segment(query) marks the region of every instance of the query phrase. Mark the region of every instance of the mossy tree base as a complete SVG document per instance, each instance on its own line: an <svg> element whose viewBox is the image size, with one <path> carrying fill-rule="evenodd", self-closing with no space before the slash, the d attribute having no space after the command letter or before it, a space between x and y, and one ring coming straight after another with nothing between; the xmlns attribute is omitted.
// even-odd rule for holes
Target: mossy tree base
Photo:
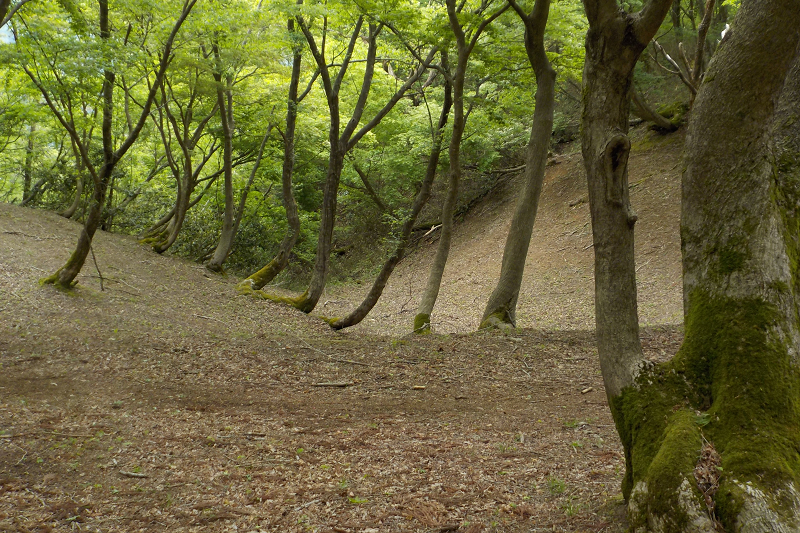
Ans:
<svg viewBox="0 0 800 533"><path fill-rule="evenodd" d="M800 530L800 402L800 374L792 362L794 350L789 340L777 333L781 317L773 305L754 299L713 298L695 291L687 318L686 338L680 351L671 362L642 370L634 387L625 388L620 396L612 399L612 408L625 451L627 470L622 492L628 501L631 529L637 532L717 532L715 519L726 532L787 532ZM695 478L704 441L715 447L721 457L717 490L705 499Z"/></svg>
<svg viewBox="0 0 800 533"><path fill-rule="evenodd" d="M509 312L508 309L501 309L491 313L485 318L481 322L478 329L497 329L502 331L506 331L515 329L516 325Z"/></svg>
<svg viewBox="0 0 800 533"><path fill-rule="evenodd" d="M420 313L415 316L413 333L418 334L430 334L431 330L430 315L428 314Z"/></svg>

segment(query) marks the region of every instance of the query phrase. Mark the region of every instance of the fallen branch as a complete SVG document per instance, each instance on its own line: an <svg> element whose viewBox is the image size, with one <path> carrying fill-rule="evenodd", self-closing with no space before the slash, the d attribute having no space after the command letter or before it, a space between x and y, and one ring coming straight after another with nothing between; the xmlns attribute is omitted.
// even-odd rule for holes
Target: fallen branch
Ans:
<svg viewBox="0 0 800 533"><path fill-rule="evenodd" d="M354 385L354 382L331 382L313 383L312 386L317 387L335 387L342 388Z"/></svg>
<svg viewBox="0 0 800 533"><path fill-rule="evenodd" d="M147 478L150 477L146 474L134 472L120 471L119 472L120 474L127 477L136 478Z"/></svg>

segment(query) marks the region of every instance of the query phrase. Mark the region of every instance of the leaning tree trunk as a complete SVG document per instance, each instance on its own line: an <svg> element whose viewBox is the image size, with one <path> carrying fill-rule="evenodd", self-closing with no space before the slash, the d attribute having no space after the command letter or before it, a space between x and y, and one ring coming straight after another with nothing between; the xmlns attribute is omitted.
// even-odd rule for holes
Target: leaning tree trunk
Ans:
<svg viewBox="0 0 800 533"><path fill-rule="evenodd" d="M800 265L800 122L797 115L800 108L800 1L796 0L744 1L731 30L719 49L698 94L686 141L687 165L683 180L681 228L684 272L685 340L674 360L648 370L612 404L624 419L621 434L628 464L625 488L630 501L631 526L637 531L715 532L715 525L728 532L791 532L800 530Z"/></svg>
<svg viewBox="0 0 800 533"><path fill-rule="evenodd" d="M426 286L416 315L414 319L414 333L428 333L431 329L431 316L440 288L444 270L449 254L455 209L462 170L460 164L460 147L465 128L464 103L463 93L464 89L464 78L467 57L459 57L459 62L453 82L453 105L454 109L453 128L448 152L449 158L448 183L447 194L442 208L441 219L440 237L436 253L432 262Z"/></svg>
<svg viewBox="0 0 800 533"><path fill-rule="evenodd" d="M429 199L437 170L441 152L443 135L452 105L452 98L451 83L446 80L443 105L437 127L433 134L433 140L425 176L415 197L410 214L402 226L399 240L394 252L384 264L368 293L360 305L345 317L327 320L331 327L337 330L356 325L362 321L377 303L392 273L404 256L417 218ZM446 51L442 51L442 66L446 71L448 67Z"/></svg>
<svg viewBox="0 0 800 533"><path fill-rule="evenodd" d="M511 326L516 327L516 308L545 173L546 162L552 131L555 102L555 83L556 75L547 58L544 46L544 35L550 0L538 0L530 16L524 14L514 1L514 6L525 23L525 42L529 60L533 68L537 84L534 113L530 139L527 147L523 194L519 198L511 223L505 246L500 275L497 285L486 305L480 328Z"/></svg>
<svg viewBox="0 0 800 533"><path fill-rule="evenodd" d="M299 101L298 94L301 71L302 50L299 46L295 46L293 56L292 71L290 81L286 118L286 128L283 136L284 140L284 154L282 170L282 198L288 224L288 230L281 243L277 254L268 264L238 284L236 289L241 293L246 293L253 290L260 290L285 269L289 262L290 254L296 243L300 232L300 222L297 204L294 196L292 178L296 159L295 148L295 135ZM294 19L288 21L288 31L294 32Z"/></svg>
<svg viewBox="0 0 800 533"><path fill-rule="evenodd" d="M236 231L235 226L235 213L232 168L232 152L233 120L231 87L232 81L229 76L226 81L226 85L223 89L221 75L215 73L214 76L218 84L217 93L223 136L224 193L225 197L225 204L222 230L218 244L211 259L205 266L210 270L216 272L222 272L222 266L232 249ZM214 53L218 54L217 48Z"/></svg>

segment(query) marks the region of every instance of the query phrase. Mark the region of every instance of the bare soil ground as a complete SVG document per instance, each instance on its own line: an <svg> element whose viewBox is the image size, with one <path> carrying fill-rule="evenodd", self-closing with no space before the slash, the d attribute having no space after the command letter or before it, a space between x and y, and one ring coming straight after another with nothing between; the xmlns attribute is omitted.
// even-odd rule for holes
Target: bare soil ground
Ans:
<svg viewBox="0 0 800 533"><path fill-rule="evenodd" d="M383 301L363 326L335 333L319 320L268 302L237 296L232 288L237 280L209 274L199 265L155 254L128 237L98 233L94 247L102 282L93 263L86 265L77 288L67 294L36 282L62 265L73 246L80 226L49 213L0 204L0 494L0 531L443 532L621 531L619 488L624 462L605 398L592 332L591 243L579 155L565 155L549 168L519 314L521 328L511 333L472 333L497 273L513 195L512 181L488 198L460 226L434 319L437 334L421 337L406 336L433 246L423 247L402 264ZM631 160L634 207L640 212L638 251L643 342L647 358L671 357L680 341L680 273L677 208L680 137L646 138ZM329 315L358 301L364 287L337 287L327 292L321 311Z"/></svg>

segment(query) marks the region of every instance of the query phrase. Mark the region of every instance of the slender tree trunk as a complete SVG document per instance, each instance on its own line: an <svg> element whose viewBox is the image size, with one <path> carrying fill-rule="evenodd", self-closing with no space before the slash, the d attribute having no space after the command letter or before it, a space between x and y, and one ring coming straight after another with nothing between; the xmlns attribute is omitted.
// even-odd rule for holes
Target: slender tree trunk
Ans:
<svg viewBox="0 0 800 533"><path fill-rule="evenodd" d="M670 120L660 114L647 103L638 93L635 87L632 85L630 95L631 101L633 104L633 113L641 119L652 123L663 130L670 131L674 131L678 129Z"/></svg>
<svg viewBox="0 0 800 533"><path fill-rule="evenodd" d="M460 147L465 127L464 104L464 81L468 57L463 51L459 51L459 57L453 81L453 129L448 152L449 157L448 184L447 194L442 208L440 236L436 253L432 262L426 286L414 322L414 333L428 333L431 329L431 316L440 288L444 270L449 254L455 210L462 171L460 164Z"/></svg>
<svg viewBox="0 0 800 533"><path fill-rule="evenodd" d="M467 33L458 18L458 12L463 3L457 7L455 0L446 0L450 27L456 39L457 51L456 69L452 79L453 89L453 130L449 147L448 191L443 205L441 234L436 254L432 263L427 284L414 320L413 331L417 333L428 333L431 329L431 316L440 288L444 270L448 258L452 235L453 221L462 169L460 163L460 149L467 118L464 112L464 83L469 58L483 31L489 24L503 13L511 4L505 3L492 14L481 21L477 27ZM486 2L483 7L489 7Z"/></svg>
<svg viewBox="0 0 800 533"><path fill-rule="evenodd" d="M529 60L533 68L537 84L534 113L530 139L527 147L523 194L519 198L512 220L505 246L500 275L497 285L487 303L480 328L516 326L516 308L531 237L535 221L545 173L546 161L552 133L555 98L555 85L556 75L547 58L544 46L544 35L550 0L538 0L531 15L527 15L513 2L515 8L525 24L525 42Z"/></svg>
<svg viewBox="0 0 800 533"><path fill-rule="evenodd" d="M72 143L73 153L75 157L75 169L77 182L75 195L71 204L68 208L59 213L62 216L69 219L75 215L79 206L83 195L85 179L84 175L86 168L78 147L74 141Z"/></svg>
<svg viewBox="0 0 800 533"><path fill-rule="evenodd" d="M33 155L34 153L34 136L36 129L36 124L31 124L29 128L29 133L23 170L23 200L30 196L32 181Z"/></svg>
<svg viewBox="0 0 800 533"><path fill-rule="evenodd" d="M306 313L311 312L319 301L327 281L336 211L338 189L345 156L359 141L366 134L379 124L425 70L436 53L436 48L432 49L424 61L395 92L390 99L373 118L358 130L369 96L377 53L377 38L383 28L383 24L369 23L368 47L361 89L351 117L340 133L340 119L339 90L365 19L360 17L353 32L341 67L335 79L331 78L328 64L324 56L324 50L319 49L302 17L297 18L319 68L328 103L331 120L329 134L330 154L323 195L319 235L314 267L308 289L297 298L272 298L286 302Z"/></svg>
<svg viewBox="0 0 800 533"><path fill-rule="evenodd" d="M206 265L209 270L221 273L223 264L232 249L235 236L234 221L235 211L232 170L232 148L233 125L232 96L231 88L232 80L229 75L223 87L221 75L215 73L214 76L218 83L217 94L223 133L223 157L225 205L222 230L219 242L211 259ZM218 50L215 45L215 53L219 62Z"/></svg>
<svg viewBox="0 0 800 533"><path fill-rule="evenodd" d="M336 330L353 326L361 322L373 308L379 299L395 267L403 258L419 214L429 199L438 166L441 150L442 138L452 105L452 89L450 81L445 81L445 87L444 102L436 129L433 133L433 141L424 179L412 205L411 213L403 225L399 241L393 254L384 264L368 293L360 305L345 317L327 320L331 327ZM442 66L444 70L448 69L447 53L442 51Z"/></svg>
<svg viewBox="0 0 800 533"><path fill-rule="evenodd" d="M300 232L300 221L296 201L294 196L292 179L295 160L295 135L299 100L298 94L301 71L302 51L301 47L295 47L288 96L286 119L286 126L284 134L284 154L282 170L282 198L288 224L288 230L281 243L277 254L269 263L237 285L237 291L244 293L254 290L259 290L272 281L288 264L291 250L294 248ZM294 20L289 20L288 25L289 32L294 32Z"/></svg>
<svg viewBox="0 0 800 533"><path fill-rule="evenodd" d="M630 465L625 486L629 495L632 530L641 531L716 531L749 533L792 532L800 529L800 328L800 247L800 123L797 119L800 106L800 3L796 0L743 1L730 34L719 49L696 99L686 141L687 164L683 179L681 228L684 272L685 340L678 354L670 362L648 370L613 403L625 421L621 433Z"/></svg>

